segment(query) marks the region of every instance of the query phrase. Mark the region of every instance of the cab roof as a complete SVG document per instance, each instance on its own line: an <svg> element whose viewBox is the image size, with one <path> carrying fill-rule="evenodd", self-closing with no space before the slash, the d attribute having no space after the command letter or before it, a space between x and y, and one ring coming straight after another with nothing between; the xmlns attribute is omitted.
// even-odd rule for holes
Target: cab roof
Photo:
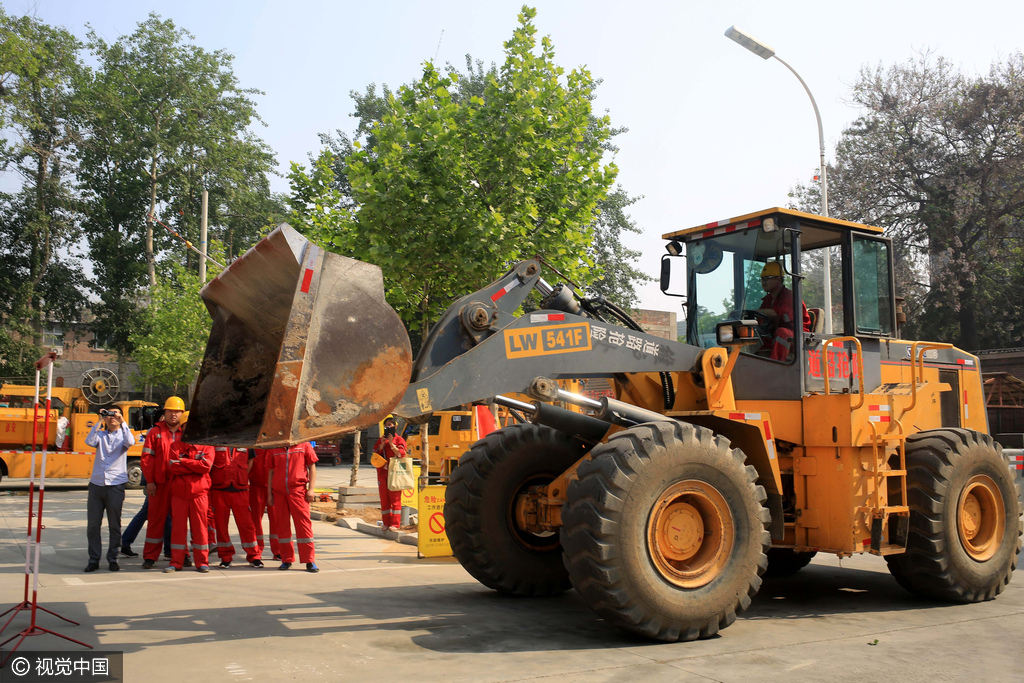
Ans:
<svg viewBox="0 0 1024 683"><path fill-rule="evenodd" d="M755 227L761 224L764 218L775 214L793 217L805 222L812 222L824 227L855 231L880 235L885 231L881 228L779 207L775 207L760 211L664 234L662 238L667 240L700 237L710 237L720 232L726 232L730 227L734 230Z"/></svg>

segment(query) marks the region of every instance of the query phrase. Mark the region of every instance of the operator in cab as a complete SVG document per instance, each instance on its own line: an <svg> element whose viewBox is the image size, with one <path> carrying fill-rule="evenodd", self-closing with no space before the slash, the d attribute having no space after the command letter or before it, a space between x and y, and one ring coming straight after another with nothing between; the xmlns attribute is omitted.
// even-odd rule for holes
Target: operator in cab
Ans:
<svg viewBox="0 0 1024 683"><path fill-rule="evenodd" d="M765 264L761 271L760 282L763 289L766 293L762 301L758 312L768 318L770 326L773 330L771 339L766 341L761 351L766 351L771 359L785 362L789 356L792 346L795 328L793 292L783 284L783 270L780 262L774 261ZM811 320L806 306L801 300L803 332L811 332Z"/></svg>

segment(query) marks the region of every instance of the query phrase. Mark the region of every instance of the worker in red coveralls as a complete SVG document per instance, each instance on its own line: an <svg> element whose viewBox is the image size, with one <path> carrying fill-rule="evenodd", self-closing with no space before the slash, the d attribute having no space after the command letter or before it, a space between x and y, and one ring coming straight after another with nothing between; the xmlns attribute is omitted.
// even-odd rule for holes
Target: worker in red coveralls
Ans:
<svg viewBox="0 0 1024 683"><path fill-rule="evenodd" d="M170 573L182 570L187 548L187 527L191 530L192 549L197 572L209 573L209 543L207 518L209 503L210 473L215 456L213 446L196 445L178 441L170 447L170 457L167 470L170 475L172 530L171 546L172 554L171 563L163 572Z"/></svg>
<svg viewBox="0 0 1024 683"><path fill-rule="evenodd" d="M148 500L148 511L142 569L151 569L160 556L166 521L170 512L170 475L167 471L171 446L181 440L182 418L185 406L181 398L172 395L164 404L163 419L147 431L140 461L141 468L146 481L146 493Z"/></svg>
<svg viewBox="0 0 1024 683"><path fill-rule="evenodd" d="M268 518L269 546L274 560L280 560L280 554L273 506L269 505L268 492L270 488L268 462L268 450L252 448L248 450L249 468L249 478L252 484L249 490L249 510L256 538L257 551L256 555L257 559L261 559L263 550L268 544L268 539L263 530L263 518L266 511Z"/></svg>
<svg viewBox="0 0 1024 683"><path fill-rule="evenodd" d="M254 567L264 567L258 556L255 531L249 507L249 464L246 450L223 447L216 447L213 465L210 473L211 483L210 499L214 512L216 546L221 568L230 567L235 552L228 527L230 516L234 516L242 548L245 553L247 561Z"/></svg>
<svg viewBox="0 0 1024 683"><path fill-rule="evenodd" d="M289 569L295 558L291 535L291 521L294 523L299 560L306 564L306 571L314 573L320 571L315 562L314 541L310 513L310 504L314 499L317 456L309 442L290 447L271 449L268 454L269 477L271 484L268 494L268 503L273 506L281 560L280 571Z"/></svg>
<svg viewBox="0 0 1024 683"><path fill-rule="evenodd" d="M389 491L388 486L388 467L390 459L394 457L405 457L407 452L407 445L404 439L397 435L397 421L391 417L384 419L384 431L381 437L375 442L373 452L384 459L384 463L377 467L377 474L383 524L384 529L395 530L399 529L401 517L401 491Z"/></svg>
<svg viewBox="0 0 1024 683"><path fill-rule="evenodd" d="M763 348L768 349L770 358L779 361L786 361L791 352L795 329L793 292L785 286L782 279L783 271L780 261L765 263L761 273L761 285L766 293L758 312L767 317L774 327L774 332L770 342L766 341ZM802 329L806 332L811 331L811 321L806 305L801 302L802 310Z"/></svg>

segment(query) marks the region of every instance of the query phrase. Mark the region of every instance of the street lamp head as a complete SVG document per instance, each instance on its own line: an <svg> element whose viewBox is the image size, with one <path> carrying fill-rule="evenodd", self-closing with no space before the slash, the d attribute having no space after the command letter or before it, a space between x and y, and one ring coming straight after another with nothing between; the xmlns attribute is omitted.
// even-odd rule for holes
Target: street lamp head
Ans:
<svg viewBox="0 0 1024 683"><path fill-rule="evenodd" d="M775 52L772 48L758 41L751 36L740 30L735 26L731 26L724 35L750 51L766 60L774 56Z"/></svg>

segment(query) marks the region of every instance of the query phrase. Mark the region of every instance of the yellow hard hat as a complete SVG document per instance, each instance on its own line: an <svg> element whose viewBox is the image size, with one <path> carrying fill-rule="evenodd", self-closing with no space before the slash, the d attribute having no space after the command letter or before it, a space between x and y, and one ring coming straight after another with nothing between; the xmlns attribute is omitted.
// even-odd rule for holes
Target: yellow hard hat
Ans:
<svg viewBox="0 0 1024 683"><path fill-rule="evenodd" d="M184 411L185 407L183 400L181 398L174 396L170 396L166 401L163 407L164 410L179 410Z"/></svg>
<svg viewBox="0 0 1024 683"><path fill-rule="evenodd" d="M761 277L782 277L783 273L781 265L778 261L766 263L761 272Z"/></svg>

